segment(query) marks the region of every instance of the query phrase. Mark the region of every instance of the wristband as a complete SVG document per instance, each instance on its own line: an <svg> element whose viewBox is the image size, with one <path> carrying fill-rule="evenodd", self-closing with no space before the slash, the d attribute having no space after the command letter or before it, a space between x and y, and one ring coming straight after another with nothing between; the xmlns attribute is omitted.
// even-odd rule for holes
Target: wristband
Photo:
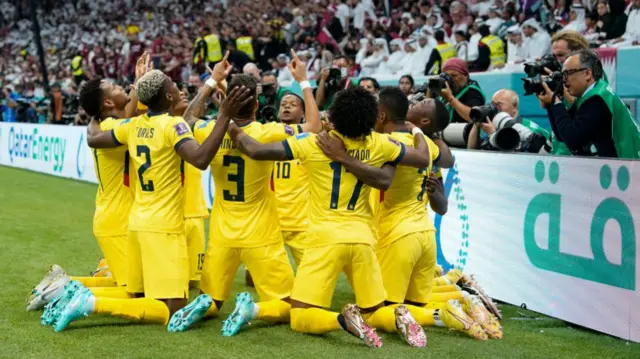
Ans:
<svg viewBox="0 0 640 359"><path fill-rule="evenodd" d="M411 131L412 135L414 135L414 136L418 134L424 134L422 130L418 127L414 127Z"/></svg>
<svg viewBox="0 0 640 359"><path fill-rule="evenodd" d="M206 85L211 88L214 89L216 88L217 84L216 80L215 80L211 77L205 81L205 85Z"/></svg>
<svg viewBox="0 0 640 359"><path fill-rule="evenodd" d="M309 81L305 80L306 81L303 81L299 83L302 90L306 89L307 88L311 88L311 85Z"/></svg>

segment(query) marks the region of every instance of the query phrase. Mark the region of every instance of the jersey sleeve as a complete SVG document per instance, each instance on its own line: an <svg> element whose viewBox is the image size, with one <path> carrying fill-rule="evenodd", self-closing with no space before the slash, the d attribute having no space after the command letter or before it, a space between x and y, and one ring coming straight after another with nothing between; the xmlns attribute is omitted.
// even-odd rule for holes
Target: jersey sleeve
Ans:
<svg viewBox="0 0 640 359"><path fill-rule="evenodd" d="M131 124L130 119L125 119L112 129L111 132L114 142L119 145L124 145L128 144L128 138L130 131Z"/></svg>
<svg viewBox="0 0 640 359"><path fill-rule="evenodd" d="M203 120L199 120L194 124L194 128L193 132L194 136L198 143L202 144L206 139L212 131L213 126L215 125L215 121L211 120L209 121Z"/></svg>
<svg viewBox="0 0 640 359"><path fill-rule="evenodd" d="M292 136L297 135L303 132L301 125L287 125L287 124L271 122L263 125L263 132L260 137L256 139L263 143L282 141Z"/></svg>
<svg viewBox="0 0 640 359"><path fill-rule="evenodd" d="M307 159L310 153L315 140L315 136L313 136L309 133L301 133L293 137L288 138L282 142L286 152L289 160L297 159L303 162Z"/></svg>
<svg viewBox="0 0 640 359"><path fill-rule="evenodd" d="M165 132L166 139L168 143L173 146L175 151L178 151L181 145L186 142L194 139L193 134L189 128L188 124L180 117L174 117L169 120L167 128Z"/></svg>
<svg viewBox="0 0 640 359"><path fill-rule="evenodd" d="M386 136L381 136L381 140L378 142L377 151L380 152L385 163L395 165L399 164L402 160L405 154L405 145L397 141L389 136L385 135Z"/></svg>
<svg viewBox="0 0 640 359"><path fill-rule="evenodd" d="M424 137L428 147L431 159L431 163L432 165L436 163L439 160L440 156L440 152L439 148L435 142L425 135Z"/></svg>

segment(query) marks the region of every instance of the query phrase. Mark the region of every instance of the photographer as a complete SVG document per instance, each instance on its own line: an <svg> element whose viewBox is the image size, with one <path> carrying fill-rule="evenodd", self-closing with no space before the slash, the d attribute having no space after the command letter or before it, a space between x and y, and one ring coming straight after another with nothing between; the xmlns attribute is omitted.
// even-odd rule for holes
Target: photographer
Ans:
<svg viewBox="0 0 640 359"><path fill-rule="evenodd" d="M330 107L333 101L335 95L345 84L341 69L333 68L324 68L321 72L316 91L315 99L319 109L324 111Z"/></svg>
<svg viewBox="0 0 640 359"><path fill-rule="evenodd" d="M277 78L274 72L264 72L262 75L262 83L259 87L258 104L259 102L258 116L258 120L263 123L268 122L273 122L277 120L277 110L279 107L282 98L286 92L286 90L278 85Z"/></svg>
<svg viewBox="0 0 640 359"><path fill-rule="evenodd" d="M582 50L568 57L563 66L562 75L565 91L560 87L552 91L546 82L542 83L544 92L536 94L542 106L547 109L552 129L559 140L563 141L572 152L577 155L635 159L640 158L640 130L634 121L627 107L622 101L611 89L603 79L603 66L596 53L588 50ZM563 102L564 91L576 99L572 106L567 110Z"/></svg>
<svg viewBox="0 0 640 359"><path fill-rule="evenodd" d="M485 102L485 97L477 82L469 79L469 71L467 63L463 60L456 58L450 58L444 63L440 79L444 79L443 84L437 88L432 88L430 84L430 90L432 95L440 95L446 104L450 114L450 123L457 123L470 122L469 114L472 107L477 106L482 106Z"/></svg>

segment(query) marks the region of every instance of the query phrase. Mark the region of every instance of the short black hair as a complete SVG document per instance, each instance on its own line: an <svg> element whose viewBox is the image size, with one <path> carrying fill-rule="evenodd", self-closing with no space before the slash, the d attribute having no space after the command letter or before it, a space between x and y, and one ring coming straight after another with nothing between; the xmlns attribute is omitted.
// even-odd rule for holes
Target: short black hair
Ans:
<svg viewBox="0 0 640 359"><path fill-rule="evenodd" d="M444 41L445 37L445 35L444 31L440 30L437 30L434 35L436 41L440 41L440 42Z"/></svg>
<svg viewBox="0 0 640 359"><path fill-rule="evenodd" d="M378 117L378 105L375 97L366 90L357 87L343 90L337 93L332 104L329 109L329 120L338 132L348 138L355 139L361 139L372 132Z"/></svg>
<svg viewBox="0 0 640 359"><path fill-rule="evenodd" d="M371 81L373 84L375 89L378 90L380 89L380 86L378 82L375 78L369 77L362 77L358 82L358 86L360 86L361 82L364 81Z"/></svg>
<svg viewBox="0 0 640 359"><path fill-rule="evenodd" d="M415 81L413 77L412 76L407 74L408 75L404 75L399 79L401 80L405 78L408 79L412 87L415 85Z"/></svg>
<svg viewBox="0 0 640 359"><path fill-rule="evenodd" d="M421 14L417 17L419 18L426 22L427 20L427 16L423 14Z"/></svg>
<svg viewBox="0 0 640 359"><path fill-rule="evenodd" d="M576 52L571 55L572 56L576 55L579 56L580 63L580 67L585 68L591 69L594 80L597 81L603 78L604 69L601 61L599 58L597 53L591 50L584 49Z"/></svg>
<svg viewBox="0 0 640 359"><path fill-rule="evenodd" d="M491 34L490 27L485 24L478 26L478 31L483 37L488 36Z"/></svg>
<svg viewBox="0 0 640 359"><path fill-rule="evenodd" d="M273 76L277 77L276 73L272 71L266 71L262 73L261 78L263 79L268 76Z"/></svg>
<svg viewBox="0 0 640 359"><path fill-rule="evenodd" d="M396 87L388 87L379 92L378 101L392 121L397 122L403 122L405 121L409 106L409 102L406 94Z"/></svg>
<svg viewBox="0 0 640 359"><path fill-rule="evenodd" d="M433 117L431 120L435 127L435 131L438 132L443 131L449 125L450 121L450 115L449 111L446 106L441 100L435 99L435 109Z"/></svg>
<svg viewBox="0 0 640 359"><path fill-rule="evenodd" d="M249 89L251 93L255 99L257 87L257 82L252 76L243 74L236 74L232 76L231 80L228 85L227 90L227 96L234 88L244 86ZM256 101L251 101L239 110L237 116L240 118L246 118L250 117L254 114L256 106Z"/></svg>
<svg viewBox="0 0 640 359"><path fill-rule="evenodd" d="M103 89L101 88L102 78L95 78L90 80L89 80L81 87L79 95L79 99L80 105L88 115L93 117L97 119L100 117L102 109L102 105L104 97Z"/></svg>

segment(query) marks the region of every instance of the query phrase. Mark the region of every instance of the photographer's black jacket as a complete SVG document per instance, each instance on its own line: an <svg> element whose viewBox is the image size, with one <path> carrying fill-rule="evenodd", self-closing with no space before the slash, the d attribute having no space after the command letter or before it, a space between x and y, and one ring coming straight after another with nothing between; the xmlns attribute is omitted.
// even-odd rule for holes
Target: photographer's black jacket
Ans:
<svg viewBox="0 0 640 359"><path fill-rule="evenodd" d="M565 143L570 150L578 155L590 155L589 146L593 144L599 157L618 157L612 136L612 115L604 101L600 96L593 96L585 101L578 111L575 104L567 110L563 103L557 103L547 108L550 123L553 131L560 140Z"/></svg>

